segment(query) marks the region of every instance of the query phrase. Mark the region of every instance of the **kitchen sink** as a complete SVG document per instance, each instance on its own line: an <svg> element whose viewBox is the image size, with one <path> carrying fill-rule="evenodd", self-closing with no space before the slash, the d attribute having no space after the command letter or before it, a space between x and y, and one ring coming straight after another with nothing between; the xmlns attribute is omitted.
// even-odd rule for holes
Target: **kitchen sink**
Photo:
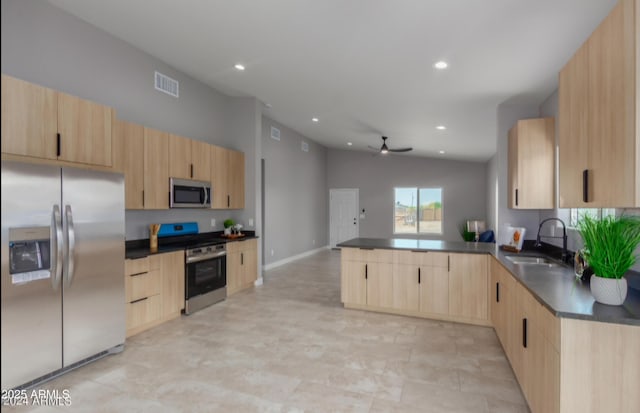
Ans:
<svg viewBox="0 0 640 413"><path fill-rule="evenodd" d="M512 255L506 255L505 258L515 264L531 265L548 266L548 267L561 265L550 259L543 257L526 256Z"/></svg>

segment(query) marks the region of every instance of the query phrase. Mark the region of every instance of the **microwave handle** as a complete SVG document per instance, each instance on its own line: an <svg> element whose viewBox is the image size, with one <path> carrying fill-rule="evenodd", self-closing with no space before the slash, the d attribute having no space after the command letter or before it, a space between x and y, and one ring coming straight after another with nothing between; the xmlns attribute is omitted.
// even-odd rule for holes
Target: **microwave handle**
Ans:
<svg viewBox="0 0 640 413"><path fill-rule="evenodd" d="M203 200L204 198L202 205L205 206L208 202L208 195L206 185L203 184Z"/></svg>
<svg viewBox="0 0 640 413"><path fill-rule="evenodd" d="M52 217L53 225L55 234L53 238L54 244L51 250L53 258L52 263L52 271L53 275L52 280L52 286L54 290L57 290L60 286L62 274L63 246L63 238L61 214L59 205L53 205Z"/></svg>

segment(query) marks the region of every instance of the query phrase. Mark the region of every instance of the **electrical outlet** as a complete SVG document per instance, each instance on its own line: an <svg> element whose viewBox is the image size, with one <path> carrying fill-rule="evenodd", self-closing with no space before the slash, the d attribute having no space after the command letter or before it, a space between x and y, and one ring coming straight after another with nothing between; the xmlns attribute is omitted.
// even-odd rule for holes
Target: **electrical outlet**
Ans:
<svg viewBox="0 0 640 413"><path fill-rule="evenodd" d="M251 218L247 221L249 221L249 224L247 224L251 227L255 226L254 225L254 222L253 218Z"/></svg>
<svg viewBox="0 0 640 413"><path fill-rule="evenodd" d="M215 227L216 223L216 219L214 218L212 218L211 221L211 226L212 228Z"/></svg>

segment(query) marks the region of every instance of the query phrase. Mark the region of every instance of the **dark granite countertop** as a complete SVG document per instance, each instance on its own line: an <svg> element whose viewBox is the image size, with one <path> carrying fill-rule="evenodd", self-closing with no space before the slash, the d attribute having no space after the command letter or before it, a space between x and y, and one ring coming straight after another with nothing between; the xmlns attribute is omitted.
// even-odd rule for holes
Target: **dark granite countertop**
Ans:
<svg viewBox="0 0 640 413"><path fill-rule="evenodd" d="M562 264L555 266L522 265L514 264L505 257L516 253L502 251L495 244L485 243L439 241L408 239L385 239L356 238L337 245L339 247L393 249L402 249L416 251L430 251L462 253L484 253L493 255L538 301L558 317L589 320L612 323L636 325L640 326L640 278L640 274L631 272L627 277L629 287L626 301L620 306L612 306L596 303L590 291L589 283L577 280L572 267ZM517 255L544 255L539 253L523 251Z"/></svg>
<svg viewBox="0 0 640 413"><path fill-rule="evenodd" d="M137 259L146 257L150 255L165 253L183 250L201 244L238 242L258 238L253 231L243 231L244 237L231 239L222 237L222 232L217 232L203 233L189 236L179 237L168 237L172 240L160 238L158 242L158 250L152 253L149 248L149 239L130 240L125 242L125 259Z"/></svg>

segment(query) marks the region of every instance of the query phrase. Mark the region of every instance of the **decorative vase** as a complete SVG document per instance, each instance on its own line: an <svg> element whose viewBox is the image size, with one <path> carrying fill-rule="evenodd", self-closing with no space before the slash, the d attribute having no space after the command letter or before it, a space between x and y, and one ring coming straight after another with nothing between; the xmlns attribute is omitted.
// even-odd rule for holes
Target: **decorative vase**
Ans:
<svg viewBox="0 0 640 413"><path fill-rule="evenodd" d="M231 233L231 227L227 227L229 228L225 228L224 231L224 235L230 235Z"/></svg>
<svg viewBox="0 0 640 413"><path fill-rule="evenodd" d="M616 279L614 278L606 278L600 277L594 274L590 280L590 287L592 294L597 302L609 305L621 305L625 301L627 293L627 282L625 278Z"/></svg>

